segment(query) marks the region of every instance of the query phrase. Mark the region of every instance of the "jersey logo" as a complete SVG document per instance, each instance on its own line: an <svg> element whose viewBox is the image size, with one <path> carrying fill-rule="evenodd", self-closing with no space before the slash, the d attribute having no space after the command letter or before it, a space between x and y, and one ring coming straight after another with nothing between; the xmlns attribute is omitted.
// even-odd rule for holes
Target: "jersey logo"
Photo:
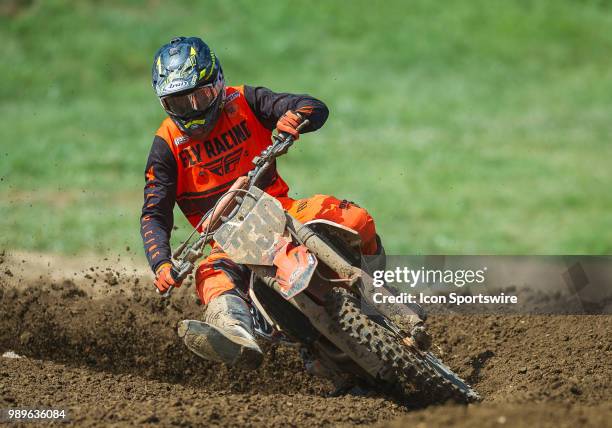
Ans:
<svg viewBox="0 0 612 428"><path fill-rule="evenodd" d="M174 142L175 146L179 146L188 142L189 142L189 137L185 135L181 136L179 136L174 139Z"/></svg>
<svg viewBox="0 0 612 428"><path fill-rule="evenodd" d="M231 94L227 96L226 96L225 100L226 104L229 103L235 99L240 95L240 92L236 91Z"/></svg>
<svg viewBox="0 0 612 428"><path fill-rule="evenodd" d="M243 149L239 148L217 160L207 163L201 167L213 173L218 176L222 176L235 171L241 157Z"/></svg>
<svg viewBox="0 0 612 428"><path fill-rule="evenodd" d="M185 168L201 163L208 157L208 159L216 158L223 154L227 157L236 152L236 148L243 145L252 135L251 131L248 127L245 119L225 131L208 140L204 141L195 142L179 150L178 155L182 165Z"/></svg>

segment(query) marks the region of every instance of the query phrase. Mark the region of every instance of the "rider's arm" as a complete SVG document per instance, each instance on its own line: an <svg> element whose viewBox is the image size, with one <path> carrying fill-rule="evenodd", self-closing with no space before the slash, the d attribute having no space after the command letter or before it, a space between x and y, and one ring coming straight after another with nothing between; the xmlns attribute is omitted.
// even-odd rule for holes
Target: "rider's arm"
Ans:
<svg viewBox="0 0 612 428"><path fill-rule="evenodd" d="M308 118L310 123L305 128L302 132L311 132L316 130L323 126L328 116L328 110L325 104L321 101L315 98L305 94L276 93L264 87L255 87L244 85L244 96L251 109L262 125L268 129L274 130L279 119L284 114L289 110L300 113L304 116Z"/></svg>
<svg viewBox="0 0 612 428"><path fill-rule="evenodd" d="M171 253L169 241L173 224L173 209L176 197L177 168L176 161L167 143L161 137L155 136L148 158L145 173L144 201L141 218L141 234L147 259L154 273L160 265L171 260Z"/></svg>

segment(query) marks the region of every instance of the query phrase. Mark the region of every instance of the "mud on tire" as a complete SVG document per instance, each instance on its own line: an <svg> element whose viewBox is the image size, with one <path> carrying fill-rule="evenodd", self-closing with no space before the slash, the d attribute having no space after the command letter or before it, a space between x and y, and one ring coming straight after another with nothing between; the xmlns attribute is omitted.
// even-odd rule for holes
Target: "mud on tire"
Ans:
<svg viewBox="0 0 612 428"><path fill-rule="evenodd" d="M359 299L343 288L336 287L330 292L326 309L331 317L337 322L339 326L360 344L378 356L396 375L399 380L397 387L403 398L417 398L425 404L429 404L451 400L464 403L478 400L478 396L458 378L453 382L433 365L424 354L413 352L406 346L398 342L397 338L391 332L362 313ZM418 396L414 396L415 388L418 392Z"/></svg>

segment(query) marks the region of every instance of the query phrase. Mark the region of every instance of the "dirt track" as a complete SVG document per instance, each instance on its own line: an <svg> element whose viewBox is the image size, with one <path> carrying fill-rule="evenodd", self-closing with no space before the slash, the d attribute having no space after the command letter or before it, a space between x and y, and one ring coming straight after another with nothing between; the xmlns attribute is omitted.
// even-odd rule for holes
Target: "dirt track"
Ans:
<svg viewBox="0 0 612 428"><path fill-rule="evenodd" d="M27 358L0 358L0 408L33 407L68 407L71 419L81 425L120 424L195 425L312 426L368 424L436 426L542 426L545 421L552 426L607 426L612 415L612 316L439 316L431 318L431 326L441 358L475 386L484 398L483 403L467 407L449 405L409 410L383 397L325 397L331 386L304 373L295 350L281 347L268 348L265 365L254 373L232 373L221 365L206 363L188 354L173 331L177 320L198 316L201 310L190 290L181 290L168 302L161 302L142 275L146 272L128 260L93 263L83 260L44 259L20 254L3 256L0 268L0 353L11 350Z"/></svg>

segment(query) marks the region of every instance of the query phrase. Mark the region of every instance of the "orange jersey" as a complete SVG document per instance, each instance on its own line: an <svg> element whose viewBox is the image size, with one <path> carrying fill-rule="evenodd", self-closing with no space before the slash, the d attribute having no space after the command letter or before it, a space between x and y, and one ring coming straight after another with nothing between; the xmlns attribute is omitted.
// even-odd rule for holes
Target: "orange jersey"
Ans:
<svg viewBox="0 0 612 428"><path fill-rule="evenodd" d="M271 142L272 132L264 127L255 116L245 99L242 86L227 88L225 105L222 113L213 131L203 140L192 139L182 132L170 118L166 118L155 134L160 137L167 143L175 158L177 165L176 201L192 225L196 225L204 213L206 213L237 178L248 173L253 167L252 159L261 153ZM277 173L275 167L264 182L267 192L274 196L286 196L289 189L287 185Z"/></svg>

